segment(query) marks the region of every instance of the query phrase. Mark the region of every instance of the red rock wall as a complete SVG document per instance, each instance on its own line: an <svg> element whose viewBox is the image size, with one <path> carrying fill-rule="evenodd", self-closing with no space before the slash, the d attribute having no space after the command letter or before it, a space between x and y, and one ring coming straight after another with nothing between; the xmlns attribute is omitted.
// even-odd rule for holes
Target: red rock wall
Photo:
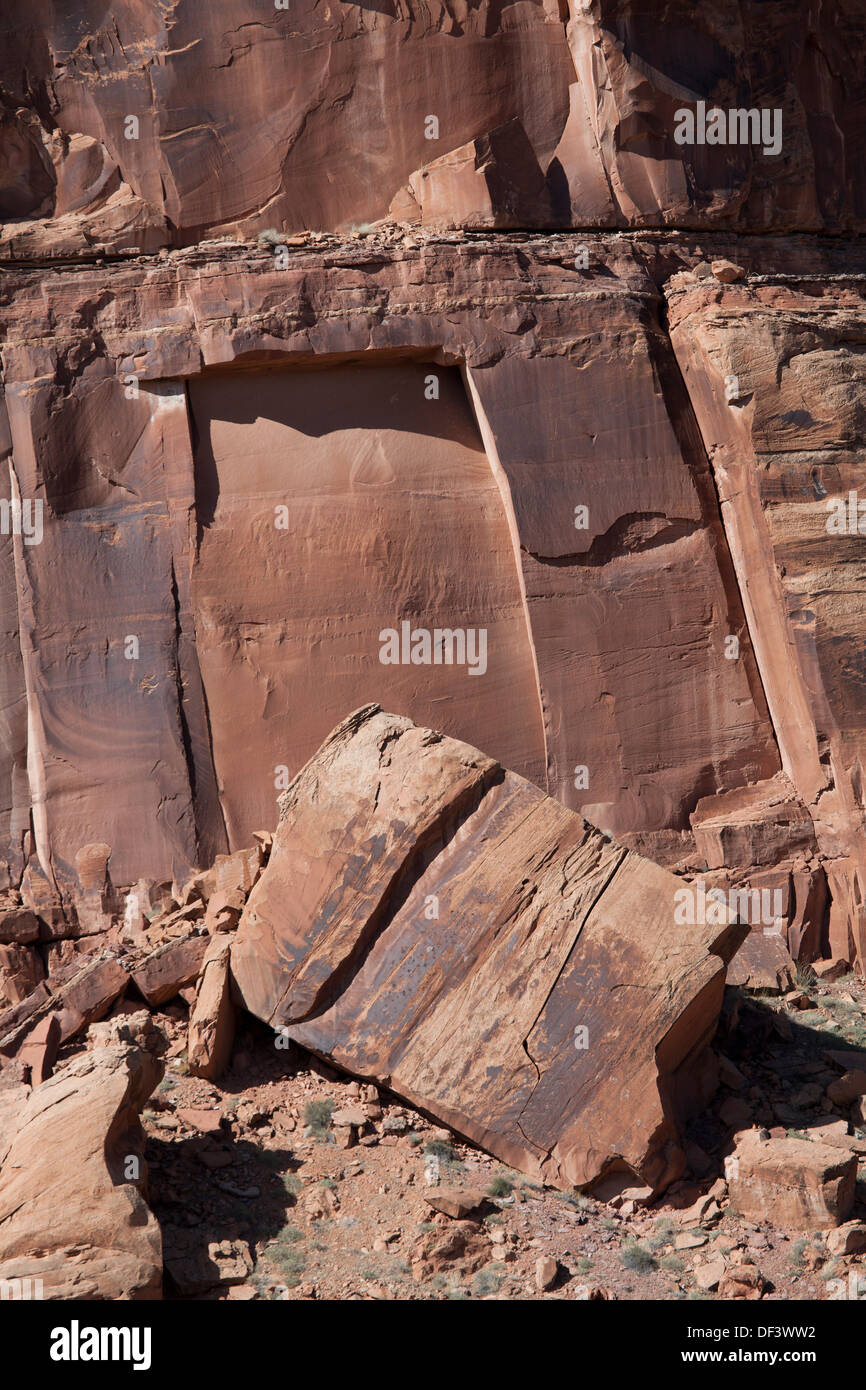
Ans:
<svg viewBox="0 0 866 1390"><path fill-rule="evenodd" d="M45 531L38 545L0 531L0 858L47 917L81 891L76 855L95 844L115 885L184 874L274 823L276 793L349 709L371 700L479 746L628 844L668 866L779 888L797 950L863 951L862 572L857 537L829 538L825 504L855 488L863 447L863 289L857 240L865 209L862 0L647 5L634 0L332 4L254 0L61 6L12 0L0 22L0 296L2 503L42 501ZM402 624L486 632L485 675L455 665L382 665L380 632ZM781 113L781 147L676 143L679 114L699 105Z"/></svg>
<svg viewBox="0 0 866 1390"><path fill-rule="evenodd" d="M386 691L415 717L437 718L442 728L460 728L537 783L546 776L542 720L518 572L500 495L456 368L435 370L438 400L424 399L430 364L406 362L398 365L224 373L192 379L189 398L197 443L195 457L199 537L192 581L193 614L223 812L231 846L249 844L254 831L274 820L275 770L284 765L294 774L349 709ZM391 653L380 632L401 632L405 621L414 629L484 629L486 648L472 647L473 665L446 664L444 643L441 664L382 664Z"/></svg>
<svg viewBox="0 0 866 1390"><path fill-rule="evenodd" d="M837 230L862 225L866 201L856 178L866 139L862 0L816 5L807 0L730 0L711 5L672 0L660 10L652 0L394 0L330 5L294 0L277 10L272 0L177 0L159 7L142 0L57 5L48 0L8 0L0 25L0 213L10 220L3 238L20 253L63 247L187 245L210 233L313 229L341 230L386 217L438 226L696 226ZM769 155L762 145L678 145L676 113L702 102L722 109L781 111L784 145Z"/></svg>
<svg viewBox="0 0 866 1390"><path fill-rule="evenodd" d="M32 707L27 749L35 843L42 868L74 886L73 855L82 842L111 844L113 882L176 874L273 820L275 768L295 771L316 748L339 708L382 697L499 755L604 827L670 860L690 845L689 816L698 798L773 775L780 766L698 435L659 325L655 289L631 254L609 264L598 245L598 274L585 277L538 245L488 244L465 256L445 242L413 251L381 250L372 270L363 250L340 247L298 255L284 272L264 253L60 275L53 288L40 273L20 275L7 323L6 384L16 482L25 496L48 492L43 545L15 538L23 674ZM382 666L379 633L406 618L427 627L487 628L487 673L474 679L466 667ZM60 335L41 309L46 289L64 303ZM725 660L725 638L740 635L742 658ZM131 366L141 382L136 401L123 394ZM440 380L439 400L423 399L430 372ZM275 506L289 506L289 531L276 529ZM588 507L588 528L575 530L575 506ZM364 352L370 367L333 365ZM139 637L139 658L126 658L127 637ZM62 466L72 434L77 467ZM588 768L589 787L575 785L579 766Z"/></svg>

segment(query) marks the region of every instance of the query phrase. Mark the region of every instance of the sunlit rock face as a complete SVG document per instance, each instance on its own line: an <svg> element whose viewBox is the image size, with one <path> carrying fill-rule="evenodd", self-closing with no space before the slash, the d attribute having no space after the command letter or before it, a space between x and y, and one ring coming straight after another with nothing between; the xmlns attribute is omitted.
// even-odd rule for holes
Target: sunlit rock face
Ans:
<svg viewBox="0 0 866 1390"><path fill-rule="evenodd" d="M11 442L11 487L41 503L42 540L8 536L15 578L8 644L7 765L10 876L28 855L64 895L83 891L78 850L98 845L114 886L150 876L176 877L274 823L278 795L346 709L375 698L490 751L505 765L662 862L677 862L695 848L689 818L698 801L777 774L781 768L703 447L659 317L657 289L631 251L593 244L594 271L575 271L571 246L503 240L465 250L445 241L417 247L340 243L294 252L285 271L268 251L180 253L170 261L72 272L57 281L54 326L34 343L30 329L47 285L40 271L21 272L6 344L6 400Z"/></svg>
<svg viewBox="0 0 866 1390"><path fill-rule="evenodd" d="M538 781L545 776L543 727L520 585L519 558L512 549L507 516L458 372L410 364L213 375L194 382L189 395L196 434L197 514L201 531L191 590L197 647L228 834L233 843L247 844L254 830L274 820L275 770L281 763L295 772L349 707L388 688L403 710L429 718L440 711L446 724L487 740L504 762Z"/></svg>
<svg viewBox="0 0 866 1390"><path fill-rule="evenodd" d="M862 953L864 900L861 511L863 293L857 237L864 215L863 3L648 4L625 0L327 3L237 0L61 7L12 1L0 21L0 344L2 351L0 522L0 855L5 880L54 937L103 930L142 875L171 882L275 825L277 797L335 724L367 700L474 745L627 846L723 895L751 890L794 955Z"/></svg>
<svg viewBox="0 0 866 1390"><path fill-rule="evenodd" d="M0 21L0 84L5 114L0 130L0 214L8 221L2 238L20 250L192 244L208 234L313 229L344 231L385 218L428 226L503 227L735 227L837 231L862 224L866 202L856 174L864 158L866 91L861 63L863 0L818 7L803 0L726 0L721 5L675 0L660 14L655 0L453 0L338 1L178 0L159 8L138 0L65 6L10 0Z"/></svg>

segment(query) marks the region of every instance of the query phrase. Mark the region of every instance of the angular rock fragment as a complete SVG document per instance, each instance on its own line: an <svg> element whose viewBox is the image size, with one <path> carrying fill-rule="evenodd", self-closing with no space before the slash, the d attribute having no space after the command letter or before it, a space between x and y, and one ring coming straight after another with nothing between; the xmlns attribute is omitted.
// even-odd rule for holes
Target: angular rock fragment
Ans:
<svg viewBox="0 0 866 1390"><path fill-rule="evenodd" d="M209 898L204 920L205 929L210 934L234 930L238 924L246 901L246 894L238 889L217 889Z"/></svg>
<svg viewBox="0 0 866 1390"><path fill-rule="evenodd" d="M706 798L699 802L690 819L699 852L704 856L710 868L773 864L781 857L799 851L812 852L815 848L814 829L808 811L793 793L787 778L777 777L725 795Z"/></svg>
<svg viewBox="0 0 866 1390"><path fill-rule="evenodd" d="M620 1174L623 1186L660 1188L682 1169L675 1101L683 1074L713 1034L723 992L726 963L745 934L739 925L679 927L675 920L677 878L613 843L575 814L468 746L367 705L338 726L281 798L281 818L268 868L251 896L232 946L232 974L239 999L247 1009L311 1050L358 1075L374 1078L511 1165L558 1185L585 1185Z"/></svg>
<svg viewBox="0 0 866 1390"><path fill-rule="evenodd" d="M485 1203L485 1194L477 1190L440 1187L424 1194L424 1200L434 1210L454 1219L465 1219Z"/></svg>
<svg viewBox="0 0 866 1390"><path fill-rule="evenodd" d="M15 907L4 910L0 918L0 943L9 944L25 944L37 940L39 933L39 920L35 913L26 907Z"/></svg>
<svg viewBox="0 0 866 1390"><path fill-rule="evenodd" d="M40 958L36 952L28 946L0 945L0 1010L21 1002L40 984L45 972Z"/></svg>
<svg viewBox="0 0 866 1390"><path fill-rule="evenodd" d="M44 1007L52 997L43 981L24 1000L0 1013L0 1054L13 1052L27 1030L21 1026L29 1019L44 1012Z"/></svg>
<svg viewBox="0 0 866 1390"><path fill-rule="evenodd" d="M745 987L756 993L778 994L790 988L794 978L795 964L787 949L782 936L760 930L751 930L731 963L728 974L728 984Z"/></svg>
<svg viewBox="0 0 866 1390"><path fill-rule="evenodd" d="M235 1031L235 1008L230 996L229 961L231 938L222 932L211 940L204 955L189 1023L188 1044L188 1062L191 1073L212 1080L220 1075L228 1063Z"/></svg>
<svg viewBox="0 0 866 1390"><path fill-rule="evenodd" d="M61 1040L61 1029L57 1014L49 1014L40 1021L27 1036L24 1044L19 1050L17 1056L20 1063L29 1070L30 1084L35 1087L47 1079L52 1073Z"/></svg>
<svg viewBox="0 0 866 1390"><path fill-rule="evenodd" d="M837 1256L856 1254L866 1251L866 1224L857 1220L846 1222L841 1226L828 1232L826 1239L827 1248L830 1254Z"/></svg>
<svg viewBox="0 0 866 1390"><path fill-rule="evenodd" d="M91 1024L102 1018L125 991L130 977L115 958L108 956L88 963L78 970L52 995L47 992L34 1009L30 1007L37 993L32 994L9 1015L0 1020L0 1052L12 1056L37 1022L49 1013L56 1013L60 1030L60 1041L65 1042L85 1030Z"/></svg>
<svg viewBox="0 0 866 1390"><path fill-rule="evenodd" d="M779 1227L796 1230L818 1230L838 1226L848 1219L854 1202L857 1160L853 1153L820 1142L791 1138L761 1139L757 1131L751 1130L739 1135L732 1155L726 1159L725 1169L731 1201L744 1218L756 1221L771 1221Z"/></svg>
<svg viewBox="0 0 866 1390"><path fill-rule="evenodd" d="M157 1055L161 1043L148 1014L141 1013L94 1030L95 1049L75 1059L32 1092L17 1117L17 1127L0 1166L0 1279L40 1279L44 1298L66 1300L117 1299L153 1300L161 1297L162 1257L160 1230L144 1198L146 1174L139 1111L164 1072Z"/></svg>
<svg viewBox="0 0 866 1390"><path fill-rule="evenodd" d="M827 1096L836 1105L844 1107L850 1105L861 1097L866 1096L866 1071L858 1069L845 1072L838 1080L831 1082L827 1089Z"/></svg>
<svg viewBox="0 0 866 1390"><path fill-rule="evenodd" d="M143 996L152 1007L156 1007L177 995L181 989L197 979L207 950L209 938L204 935L190 934L175 941L171 941L159 947L144 959L132 972L132 979Z"/></svg>
<svg viewBox="0 0 866 1390"><path fill-rule="evenodd" d="M746 1261L732 1265L727 1269L718 1286L719 1296L725 1299L758 1300L763 1296L764 1280L756 1266Z"/></svg>

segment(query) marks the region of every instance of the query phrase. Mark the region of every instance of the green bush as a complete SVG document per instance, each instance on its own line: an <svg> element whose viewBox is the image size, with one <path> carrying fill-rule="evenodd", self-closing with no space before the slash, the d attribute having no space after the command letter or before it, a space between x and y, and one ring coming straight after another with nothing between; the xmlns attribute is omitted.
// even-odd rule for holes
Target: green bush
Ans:
<svg viewBox="0 0 866 1390"><path fill-rule="evenodd" d="M657 1262L651 1251L633 1241L627 1241L623 1247L620 1254L621 1262L624 1268L638 1274L646 1274L657 1268Z"/></svg>
<svg viewBox="0 0 866 1390"><path fill-rule="evenodd" d="M477 1298L483 1298L498 1293L502 1280L500 1275L494 1272L483 1270L474 1275L471 1286L473 1295Z"/></svg>
<svg viewBox="0 0 866 1390"><path fill-rule="evenodd" d="M321 1099L307 1102L304 1108L303 1117L305 1126L311 1130L314 1137L318 1139L327 1137L330 1131L332 1114L335 1108L335 1102L330 1099Z"/></svg>

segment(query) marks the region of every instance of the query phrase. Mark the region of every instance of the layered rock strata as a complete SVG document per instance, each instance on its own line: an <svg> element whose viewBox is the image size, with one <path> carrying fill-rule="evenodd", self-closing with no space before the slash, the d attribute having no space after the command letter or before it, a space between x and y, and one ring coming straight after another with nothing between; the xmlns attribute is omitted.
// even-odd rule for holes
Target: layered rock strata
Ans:
<svg viewBox="0 0 866 1390"><path fill-rule="evenodd" d="M783 934L795 956L860 953L859 689L841 645L857 643L857 539L822 532L828 499L847 502L863 431L857 408L861 288L845 241L779 237L769 277L765 238L461 236L382 233L345 242L314 235L284 254L226 244L60 273L18 270L3 277L3 362L9 474L2 767L9 922L32 910L44 942L105 930L140 880L176 882L275 823L277 795L348 707L373 699L478 745L628 845L725 893L747 888L771 897L752 925ZM796 405L799 343L823 364L817 415ZM807 551L779 525L803 528L789 470L806 469L815 542ZM789 481L765 484L773 447Z"/></svg>

